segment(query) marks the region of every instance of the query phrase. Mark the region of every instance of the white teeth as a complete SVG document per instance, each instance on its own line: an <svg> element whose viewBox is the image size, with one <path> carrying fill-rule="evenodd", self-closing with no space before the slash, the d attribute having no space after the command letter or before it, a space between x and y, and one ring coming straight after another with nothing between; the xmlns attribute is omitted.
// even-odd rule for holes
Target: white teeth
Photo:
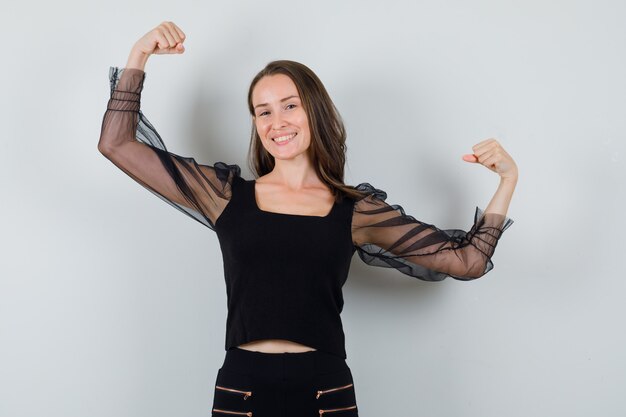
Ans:
<svg viewBox="0 0 626 417"><path fill-rule="evenodd" d="M276 142L283 142L287 140L291 139L296 136L295 132L294 134L286 136L279 137L272 139Z"/></svg>

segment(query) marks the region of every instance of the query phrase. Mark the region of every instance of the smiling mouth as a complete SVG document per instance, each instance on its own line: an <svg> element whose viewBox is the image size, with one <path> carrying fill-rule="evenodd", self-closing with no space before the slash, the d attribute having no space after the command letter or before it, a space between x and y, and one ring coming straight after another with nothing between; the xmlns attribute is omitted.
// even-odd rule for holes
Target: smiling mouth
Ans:
<svg viewBox="0 0 626 417"><path fill-rule="evenodd" d="M297 134L298 133L294 133L290 135L281 136L281 137L272 138L272 140L276 142L277 143L283 143L288 141L294 138Z"/></svg>

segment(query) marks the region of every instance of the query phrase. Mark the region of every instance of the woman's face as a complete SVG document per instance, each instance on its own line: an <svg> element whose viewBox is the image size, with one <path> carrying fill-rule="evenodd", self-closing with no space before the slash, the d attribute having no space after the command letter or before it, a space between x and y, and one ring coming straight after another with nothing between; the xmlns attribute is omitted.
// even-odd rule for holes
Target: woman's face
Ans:
<svg viewBox="0 0 626 417"><path fill-rule="evenodd" d="M307 116L301 101L295 83L285 74L274 74L260 79L255 86L252 95L252 102L255 114L253 118L259 136L265 149L276 159L308 158L307 150L310 144L310 133ZM288 139L282 142L273 140L277 138Z"/></svg>

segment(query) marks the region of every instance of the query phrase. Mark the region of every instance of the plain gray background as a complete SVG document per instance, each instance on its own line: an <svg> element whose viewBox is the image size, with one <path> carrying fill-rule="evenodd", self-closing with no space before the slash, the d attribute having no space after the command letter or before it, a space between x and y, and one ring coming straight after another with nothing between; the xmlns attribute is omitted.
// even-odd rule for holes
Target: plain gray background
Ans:
<svg viewBox="0 0 626 417"><path fill-rule="evenodd" d="M161 134L170 151L208 163L223 161L242 165L244 178L252 178L245 163L251 125L245 99L251 77L272 59L292 59L306 64L320 76L345 120L348 133L347 183L369 182L388 192L388 201L402 205L408 214L443 228L470 228L476 205L484 209L498 186L498 174L460 159L476 143L495 136L519 165L520 178L508 215L516 221L504 234L493 257L495 269L478 281L423 282L390 269L368 267L355 255L345 291L343 319L360 416L624 416L626 373L624 318L624 233L626 113L626 7L621 1L300 1L259 2L41 2L3 5L0 181L1 185L0 378L0 413L1 417L209 416L215 378L224 356L226 298L221 256L215 234L152 195L97 152L97 143L109 93L108 66L124 66L133 42L166 19L176 23L188 34L184 55L153 56L148 63L141 109Z"/></svg>

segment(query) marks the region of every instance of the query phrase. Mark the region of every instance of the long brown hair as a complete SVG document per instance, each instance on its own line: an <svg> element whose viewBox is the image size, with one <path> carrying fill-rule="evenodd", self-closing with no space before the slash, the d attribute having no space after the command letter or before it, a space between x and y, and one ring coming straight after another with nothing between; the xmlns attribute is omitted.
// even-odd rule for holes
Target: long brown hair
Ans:
<svg viewBox="0 0 626 417"><path fill-rule="evenodd" d="M283 74L289 77L295 84L307 117L311 135L311 141L308 152L315 170L321 181L328 185L337 202L345 195L356 199L364 195L353 187L344 183L344 169L347 148L345 128L341 117L323 84L314 72L303 64L288 60L277 60L268 63L252 80L248 93L248 105L250 113L254 117L254 109L252 101L252 94L255 86L261 78L276 74ZM253 174L259 177L272 171L275 164L274 157L263 147L254 122L252 121L251 139L248 154L248 164Z"/></svg>

